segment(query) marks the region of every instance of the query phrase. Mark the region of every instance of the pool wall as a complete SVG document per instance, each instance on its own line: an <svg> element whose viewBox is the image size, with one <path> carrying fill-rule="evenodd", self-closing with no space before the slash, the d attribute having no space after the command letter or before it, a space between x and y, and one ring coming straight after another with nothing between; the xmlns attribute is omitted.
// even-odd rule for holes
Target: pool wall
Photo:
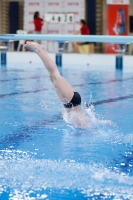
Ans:
<svg viewBox="0 0 133 200"><path fill-rule="evenodd" d="M62 59L63 65L85 65L110 66L115 66L116 60L116 55L104 54L67 54L63 53L62 55ZM41 63L41 61L39 57L34 53L30 52L7 52L7 64L12 63ZM124 55L123 58L123 65L133 67L133 56L128 55ZM52 53L49 53L49 55L55 62L55 58L56 54Z"/></svg>

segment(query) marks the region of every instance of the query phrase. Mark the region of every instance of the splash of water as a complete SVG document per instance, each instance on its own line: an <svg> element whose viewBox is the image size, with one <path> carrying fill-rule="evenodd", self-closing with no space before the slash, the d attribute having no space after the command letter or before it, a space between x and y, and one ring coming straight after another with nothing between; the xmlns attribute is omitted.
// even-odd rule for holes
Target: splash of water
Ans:
<svg viewBox="0 0 133 200"><path fill-rule="evenodd" d="M86 107L86 103L83 103L81 107L83 112L88 119L88 122L85 128L86 129L94 133L97 133L97 130L102 127L116 127L116 125L110 120L103 119L101 116L96 113L93 105L91 105L88 107ZM79 118L77 119L81 121L81 124L83 124L87 123L77 116L77 114L72 108L72 110L69 114L64 108L63 113L63 118L66 123L70 125L69 126L74 130L76 127L76 123L77 117Z"/></svg>
<svg viewBox="0 0 133 200"><path fill-rule="evenodd" d="M10 200L14 200L16 195L16 199L44 199L47 197L46 190L51 187L51 191L57 189L60 191L63 189L73 190L76 189L81 191L85 196L90 197L95 197L95 195L102 195L106 198L111 196L118 197L126 198L133 195L133 178L125 174L118 171L112 171L101 164L91 163L89 164L79 163L73 160L54 160L46 159L38 160L32 157L28 153L20 152L14 150L10 152L6 150L2 151L0 159L0 175L1 173L0 182L0 194L7 191L10 187ZM43 190L43 194L35 198L30 198L31 194Z"/></svg>

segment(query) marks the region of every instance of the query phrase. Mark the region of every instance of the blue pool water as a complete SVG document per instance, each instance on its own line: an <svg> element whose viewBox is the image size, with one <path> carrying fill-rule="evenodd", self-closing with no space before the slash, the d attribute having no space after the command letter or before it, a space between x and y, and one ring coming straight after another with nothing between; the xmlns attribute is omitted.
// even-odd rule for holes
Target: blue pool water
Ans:
<svg viewBox="0 0 133 200"><path fill-rule="evenodd" d="M0 199L5 200L37 200L44 199L51 200L62 199L66 200L109 199L133 199L133 101L133 68L127 67L122 70L116 70L114 66L101 67L89 66L64 66L60 68L60 72L68 81L73 87L77 91L82 95L82 109L86 112L90 119L91 127L86 130L76 129L67 125L64 121L62 115L64 109L57 96L49 79L48 74L42 64L17 65L13 64L6 67L0 67Z"/></svg>

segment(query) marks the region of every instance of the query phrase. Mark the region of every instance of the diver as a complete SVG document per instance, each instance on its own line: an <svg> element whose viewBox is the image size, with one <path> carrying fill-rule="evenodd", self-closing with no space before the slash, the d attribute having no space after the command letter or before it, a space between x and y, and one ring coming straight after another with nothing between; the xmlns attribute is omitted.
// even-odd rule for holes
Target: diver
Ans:
<svg viewBox="0 0 133 200"><path fill-rule="evenodd" d="M25 45L24 44L24 48L34 52L40 57L49 74L51 80L57 93L67 112L67 116L68 120L69 123L73 123L73 121L74 119L74 124L76 128L86 128L89 121L86 115L82 112L81 107L81 97L79 93L75 91L74 90L70 85L60 74L58 70L57 66L53 61L48 55L43 46L35 42L31 41L27 41ZM71 116L73 116L73 119L72 118Z"/></svg>

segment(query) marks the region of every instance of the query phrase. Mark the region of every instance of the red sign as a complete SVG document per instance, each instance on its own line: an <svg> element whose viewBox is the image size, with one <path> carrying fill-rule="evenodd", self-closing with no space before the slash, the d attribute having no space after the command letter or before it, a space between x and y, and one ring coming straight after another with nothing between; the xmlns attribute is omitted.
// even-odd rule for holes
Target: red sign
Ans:
<svg viewBox="0 0 133 200"><path fill-rule="evenodd" d="M34 14L34 12L28 12L30 13L28 14L33 16Z"/></svg>
<svg viewBox="0 0 133 200"><path fill-rule="evenodd" d="M29 5L32 6L38 5L39 7L40 3L38 2L29 2Z"/></svg>
<svg viewBox="0 0 133 200"><path fill-rule="evenodd" d="M58 6L60 4L57 2L49 2L48 5L51 6Z"/></svg>
<svg viewBox="0 0 133 200"><path fill-rule="evenodd" d="M112 1L112 4L108 4L107 7L107 15L106 20L107 18L106 25L106 34L109 35L128 35L128 5L124 4L124 0L109 0L107 1L110 2ZM111 43L107 43L106 46L106 53L117 53L115 52L119 49L118 44L115 44L114 49L113 46ZM123 2L123 4L116 4L119 2ZM114 1L114 5L113 3Z"/></svg>
<svg viewBox="0 0 133 200"><path fill-rule="evenodd" d="M48 33L55 33L56 34L60 32L57 30L48 30Z"/></svg>
<svg viewBox="0 0 133 200"><path fill-rule="evenodd" d="M68 5L71 6L78 6L80 4L77 2L68 2Z"/></svg>

